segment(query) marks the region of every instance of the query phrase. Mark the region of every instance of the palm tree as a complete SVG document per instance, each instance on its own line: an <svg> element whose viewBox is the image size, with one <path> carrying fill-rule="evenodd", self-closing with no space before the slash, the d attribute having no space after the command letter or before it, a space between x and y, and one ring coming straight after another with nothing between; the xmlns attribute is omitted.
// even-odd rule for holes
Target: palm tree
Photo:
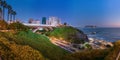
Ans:
<svg viewBox="0 0 120 60"><path fill-rule="evenodd" d="M10 21L12 21L13 10L11 10L9 11L10 15Z"/></svg>
<svg viewBox="0 0 120 60"><path fill-rule="evenodd" d="M0 0L0 20L2 20L2 7L1 9L2 4L2 0Z"/></svg>
<svg viewBox="0 0 120 60"><path fill-rule="evenodd" d="M12 8L9 4L7 7L8 8L8 12L7 21L11 20L10 19L10 15Z"/></svg>
<svg viewBox="0 0 120 60"><path fill-rule="evenodd" d="M17 13L15 12L17 11L13 11L12 13L13 15L13 19L15 22L15 17Z"/></svg>
<svg viewBox="0 0 120 60"><path fill-rule="evenodd" d="M1 4L1 5L3 8L3 13L2 11L3 16L3 20L4 20L5 10L6 7L7 9L7 5L6 1L2 1Z"/></svg>

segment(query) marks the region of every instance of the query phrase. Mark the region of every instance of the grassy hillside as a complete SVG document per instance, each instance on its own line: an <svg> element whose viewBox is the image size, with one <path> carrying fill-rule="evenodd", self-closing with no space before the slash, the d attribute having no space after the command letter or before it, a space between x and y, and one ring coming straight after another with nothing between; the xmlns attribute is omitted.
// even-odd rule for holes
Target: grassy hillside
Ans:
<svg viewBox="0 0 120 60"><path fill-rule="evenodd" d="M75 28L71 27L58 27L60 28L55 28L54 30L49 33L50 38L51 37L55 37L59 39L59 38L63 38L62 39L72 43L83 43L88 40L84 33L81 31Z"/></svg>
<svg viewBox="0 0 120 60"><path fill-rule="evenodd" d="M29 55L29 51L28 52L24 51L27 50L31 50L32 49L40 52L37 52L41 54L39 55L42 55L46 58L52 60L58 60L66 54L69 53L63 49L62 49L59 47L52 44L46 36L40 35L33 33L30 31L26 32L20 32L14 35L15 34L9 33L0 33L1 35L1 37L5 38L8 43L12 43L17 44L13 46L17 46L17 47L14 47L15 48L11 50L14 52L20 52L24 53L24 52ZM24 46L31 47L29 49L25 49L24 48ZM38 56L34 56L33 54L31 55L35 58L40 57ZM4 40L0 39L0 40L4 42ZM4 45L4 46L8 46L9 49L9 46L8 45ZM19 45L23 47L22 48L20 47L18 47L19 46ZM31 58L33 57L29 56L27 57ZM22 49L24 49L23 51L21 50ZM3 45L2 43L1 46ZM4 49L3 51L5 52ZM37 59L32 59L35 60ZM19 49L17 48L21 48ZM20 57L19 55L18 57ZM39 60L38 58L37 60Z"/></svg>
<svg viewBox="0 0 120 60"><path fill-rule="evenodd" d="M118 54L118 53L120 50L120 41L118 41L114 43L114 47L110 49L102 50L86 50L79 52L74 53L70 53L51 43L47 37L43 35L32 33L34 32L29 31L28 27L25 26L20 23L16 22L18 23L13 23L8 26L6 22L4 21L0 21L1 25L0 23L0 29L4 30L9 29L10 29L11 32L4 32L5 33L1 32L0 33L0 58L2 58L2 60L114 60ZM89 40L87 38L86 36L83 32L75 28L71 27L65 27L67 26L63 27L56 28L52 31L43 33L51 37L62 38L62 39L72 43L83 43ZM11 31L16 31L14 32ZM118 59L120 60L120 58Z"/></svg>
<svg viewBox="0 0 120 60"><path fill-rule="evenodd" d="M12 42L12 38L10 41L8 37L7 39L5 35L4 37L5 34L4 33L0 33L0 57L4 60L44 60L45 59L40 52L34 49L28 45L24 45L16 44L13 40Z"/></svg>

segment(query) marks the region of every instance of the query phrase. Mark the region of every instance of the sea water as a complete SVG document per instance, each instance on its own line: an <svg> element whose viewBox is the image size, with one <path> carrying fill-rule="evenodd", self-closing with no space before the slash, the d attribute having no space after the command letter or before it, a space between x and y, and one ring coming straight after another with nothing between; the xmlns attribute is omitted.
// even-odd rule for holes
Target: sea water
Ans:
<svg viewBox="0 0 120 60"><path fill-rule="evenodd" d="M90 38L93 38L101 40L109 41L110 42L114 42L118 40L120 40L120 28L78 28L81 30L86 34L88 34L86 35Z"/></svg>

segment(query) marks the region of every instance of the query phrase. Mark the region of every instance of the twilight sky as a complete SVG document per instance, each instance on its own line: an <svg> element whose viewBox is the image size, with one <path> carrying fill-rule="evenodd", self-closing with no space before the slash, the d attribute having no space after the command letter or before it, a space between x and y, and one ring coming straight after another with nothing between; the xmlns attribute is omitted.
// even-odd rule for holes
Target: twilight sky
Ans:
<svg viewBox="0 0 120 60"><path fill-rule="evenodd" d="M29 18L37 19L41 20L43 16L44 17L55 16L60 18L62 22L66 22L70 24L71 25L79 27L78 26L92 25L96 25L102 27L120 27L120 0L6 0L8 4L12 5L13 9L17 11L17 18L23 21L28 21Z"/></svg>

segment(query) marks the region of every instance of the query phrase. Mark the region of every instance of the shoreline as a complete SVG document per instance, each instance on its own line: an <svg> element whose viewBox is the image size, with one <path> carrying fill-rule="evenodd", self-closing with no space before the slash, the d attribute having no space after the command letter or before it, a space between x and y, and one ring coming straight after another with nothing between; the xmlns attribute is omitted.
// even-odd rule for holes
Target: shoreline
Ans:
<svg viewBox="0 0 120 60"><path fill-rule="evenodd" d="M113 47L113 43L111 42L109 42L107 41L94 38L90 38L92 37L88 38L89 40L89 44L95 49L105 49L111 47Z"/></svg>
<svg viewBox="0 0 120 60"><path fill-rule="evenodd" d="M111 42L103 41L105 40L100 40L93 38L88 38L89 40L89 42L85 42L84 44L71 44L71 43L60 39L54 38L49 37L50 41L55 45L60 47L72 53L82 51L86 49L90 49L89 48L85 46L88 44L93 48L91 49L106 49L114 46L113 45Z"/></svg>

